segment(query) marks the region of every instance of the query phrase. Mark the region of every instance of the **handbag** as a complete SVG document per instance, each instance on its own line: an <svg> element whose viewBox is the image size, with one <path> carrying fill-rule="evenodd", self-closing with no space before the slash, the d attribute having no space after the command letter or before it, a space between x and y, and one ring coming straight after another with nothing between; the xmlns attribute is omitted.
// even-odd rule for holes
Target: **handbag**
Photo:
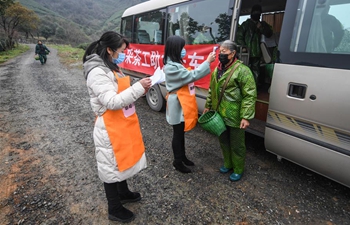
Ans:
<svg viewBox="0 0 350 225"><path fill-rule="evenodd" d="M215 110L210 110L205 113L199 117L198 122L202 127L202 128L211 133L217 136L219 136L226 130L226 126L221 116L217 111L223 96L224 90L225 90L228 83L234 72L239 65L241 63L237 63L229 75L226 79L222 89L221 90L219 100L218 102Z"/></svg>

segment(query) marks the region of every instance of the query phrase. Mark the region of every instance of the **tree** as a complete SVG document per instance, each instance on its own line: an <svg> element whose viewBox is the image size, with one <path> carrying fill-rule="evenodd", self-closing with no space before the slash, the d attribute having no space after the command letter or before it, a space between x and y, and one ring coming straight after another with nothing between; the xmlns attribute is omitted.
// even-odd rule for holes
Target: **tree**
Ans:
<svg viewBox="0 0 350 225"><path fill-rule="evenodd" d="M198 22L191 18L187 12L185 12L181 14L179 24L181 24L180 26L181 34L183 35L186 42L187 43L192 43L194 39L194 37L193 37L196 32L198 28Z"/></svg>
<svg viewBox="0 0 350 225"><path fill-rule="evenodd" d="M7 37L6 43L6 47L11 49L14 45L13 37L17 28L22 25L24 26L31 27L35 27L39 20L39 19L35 13L31 10L29 10L20 4L21 3L15 2L17 3L12 4L6 9L4 14L2 15L1 16L1 21L0 25L4 30Z"/></svg>
<svg viewBox="0 0 350 225"><path fill-rule="evenodd" d="M218 33L217 42L221 42L229 39L230 31L229 33L231 26L231 16L230 16L225 13L224 14L220 14L215 20L215 23L217 23L219 28L218 29Z"/></svg>
<svg viewBox="0 0 350 225"><path fill-rule="evenodd" d="M1 16L4 15L5 11L10 5L14 3L14 0L0 0L0 14Z"/></svg>
<svg viewBox="0 0 350 225"><path fill-rule="evenodd" d="M56 35L55 36L60 39L65 39L66 37L66 33L64 29L60 26L58 27L57 27L56 31Z"/></svg>
<svg viewBox="0 0 350 225"><path fill-rule="evenodd" d="M45 17L41 19L41 22L39 28L40 35L44 37L46 40L50 37L56 34L56 29L58 26L54 20L54 18Z"/></svg>
<svg viewBox="0 0 350 225"><path fill-rule="evenodd" d="M47 40L47 39L55 34L55 28L50 26L45 26L47 25L43 26L40 28L40 32L43 37Z"/></svg>

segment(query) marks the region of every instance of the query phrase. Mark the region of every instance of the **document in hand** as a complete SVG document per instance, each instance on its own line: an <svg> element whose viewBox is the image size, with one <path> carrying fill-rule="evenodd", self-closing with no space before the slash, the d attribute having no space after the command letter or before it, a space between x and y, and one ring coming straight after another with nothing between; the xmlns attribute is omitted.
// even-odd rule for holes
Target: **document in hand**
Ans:
<svg viewBox="0 0 350 225"><path fill-rule="evenodd" d="M165 81L165 75L162 69L161 70L159 66L154 73L153 76L150 77L152 81L152 87L155 84L161 83Z"/></svg>

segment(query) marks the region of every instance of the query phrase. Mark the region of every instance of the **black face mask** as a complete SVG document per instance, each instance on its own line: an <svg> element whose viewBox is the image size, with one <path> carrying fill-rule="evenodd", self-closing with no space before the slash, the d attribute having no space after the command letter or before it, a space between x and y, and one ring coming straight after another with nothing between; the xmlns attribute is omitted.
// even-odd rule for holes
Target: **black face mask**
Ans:
<svg viewBox="0 0 350 225"><path fill-rule="evenodd" d="M228 59L228 55L230 54L219 54L219 60L224 67L230 60Z"/></svg>
<svg viewBox="0 0 350 225"><path fill-rule="evenodd" d="M251 14L251 16L252 20L257 21L259 21L261 16L261 14L259 13L253 13L255 14Z"/></svg>

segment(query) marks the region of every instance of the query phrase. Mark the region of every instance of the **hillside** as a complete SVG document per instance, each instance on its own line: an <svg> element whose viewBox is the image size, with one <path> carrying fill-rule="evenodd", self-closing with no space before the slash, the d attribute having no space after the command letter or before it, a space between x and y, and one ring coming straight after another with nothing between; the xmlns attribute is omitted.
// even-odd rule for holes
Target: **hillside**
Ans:
<svg viewBox="0 0 350 225"><path fill-rule="evenodd" d="M146 1L147 0L81 0L77 1L67 0L52 1L42 0L18 0L22 5L34 11L41 18L41 27L46 27L55 34L50 38L56 42L67 42L77 44L92 41L102 34L103 31L112 30L119 31L120 27L121 15L125 9L133 5Z"/></svg>

